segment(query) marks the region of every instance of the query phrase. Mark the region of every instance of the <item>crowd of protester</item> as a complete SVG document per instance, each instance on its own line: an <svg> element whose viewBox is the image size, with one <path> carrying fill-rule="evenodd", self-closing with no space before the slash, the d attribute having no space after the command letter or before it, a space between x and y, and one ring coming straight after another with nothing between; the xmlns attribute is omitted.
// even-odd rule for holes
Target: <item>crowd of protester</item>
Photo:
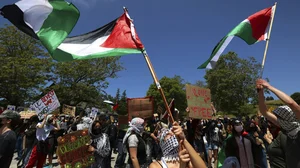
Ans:
<svg viewBox="0 0 300 168"><path fill-rule="evenodd" d="M12 159L18 160L18 167L23 168L42 167L48 165L49 167L53 166L53 158L56 157L57 137L80 130L87 129L91 138L88 151L94 154L95 162L89 167L94 168L112 168L111 161L113 152L117 154L114 168L193 168L222 168L300 168L300 156L296 154L300 151L300 107L293 99L264 80L260 79L256 81L258 94L260 115L242 116L231 118L224 116L216 116L212 119L189 119L180 121L170 122L170 120L161 120L156 117L145 119L136 117L131 120L128 125L116 125L107 113L100 112L97 117L87 117L83 111L77 118L65 115L45 115L43 120L39 120L38 116L34 115L29 119L20 119L20 115L16 111L6 110L0 116L0 167L9 168L11 163ZM270 112L265 104L264 89L271 91L286 105L278 107ZM17 157L13 158L15 152Z"/></svg>

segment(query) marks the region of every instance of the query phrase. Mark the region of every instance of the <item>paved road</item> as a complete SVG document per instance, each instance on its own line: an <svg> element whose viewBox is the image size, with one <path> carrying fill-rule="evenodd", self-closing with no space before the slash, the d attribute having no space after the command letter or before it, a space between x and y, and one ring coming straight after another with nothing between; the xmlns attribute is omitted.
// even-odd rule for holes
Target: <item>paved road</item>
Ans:
<svg viewBox="0 0 300 168"><path fill-rule="evenodd" d="M17 156L16 152L14 156L14 157L10 166L10 168L17 168L17 166L18 160L15 159ZM114 167L116 158L117 156L118 155L113 153L112 155L113 159L112 157L111 163L112 167ZM60 167L58 163L57 164L57 159L55 159L57 158L53 159L53 167L59 168Z"/></svg>

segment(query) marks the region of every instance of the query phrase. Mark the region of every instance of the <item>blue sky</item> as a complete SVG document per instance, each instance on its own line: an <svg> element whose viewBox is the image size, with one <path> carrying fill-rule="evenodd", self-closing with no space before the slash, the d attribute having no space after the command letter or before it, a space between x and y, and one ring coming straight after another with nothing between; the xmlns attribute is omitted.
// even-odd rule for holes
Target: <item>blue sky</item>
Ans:
<svg viewBox="0 0 300 168"><path fill-rule="evenodd" d="M78 7L81 12L81 16L71 35L76 35L87 32L96 28L100 27L118 17L123 13L122 7L125 6L129 9L129 13L135 24L137 32L146 48L159 79L164 76L172 77L175 75L179 75L187 81L192 83L198 80L204 80L205 70L199 70L196 68L209 57L212 50L219 40L238 24L252 14L262 9L272 6L275 2L274 0L250 0L252 1L230 0L223 1L211 0L208 1L198 0L109 0L73 0L72 2ZM271 81L271 84L289 94L299 91L300 84L298 67L300 60L298 49L300 47L299 38L300 23L299 19L300 13L300 0L280 0L278 3L274 22L265 66L264 77L268 77ZM143 57L142 54L123 56L121 60L126 70L118 73L119 78L109 80L110 85L106 92L114 95L117 89L126 90L128 97L141 97L145 96L148 89L153 80ZM236 38L229 45L224 53L231 51L237 52L240 57L245 58L253 56L261 63L266 42L262 42L250 46L240 39ZM10 0L1 0L0 5L1 6L15 2ZM0 25L8 23L4 18L0 18Z"/></svg>

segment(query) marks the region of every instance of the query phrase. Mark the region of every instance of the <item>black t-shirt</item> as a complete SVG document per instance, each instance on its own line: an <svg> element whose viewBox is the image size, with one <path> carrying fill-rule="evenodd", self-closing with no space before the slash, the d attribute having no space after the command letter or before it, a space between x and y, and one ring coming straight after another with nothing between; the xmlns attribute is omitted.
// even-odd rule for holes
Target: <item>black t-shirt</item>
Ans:
<svg viewBox="0 0 300 168"><path fill-rule="evenodd" d="M10 131L5 132L4 134L0 135L0 162L1 168L9 168L13 157L16 143L17 140L15 132L10 130Z"/></svg>
<svg viewBox="0 0 300 168"><path fill-rule="evenodd" d="M286 162L287 168L300 168L300 158L299 154L300 148L300 130L298 133L298 137L296 139L292 139L287 136L286 149L287 147L286 154Z"/></svg>
<svg viewBox="0 0 300 168"><path fill-rule="evenodd" d="M286 168L286 155L285 157L286 147L287 139L286 135L281 132L280 132L274 141L269 145L267 149L267 153L269 157L269 161L271 168Z"/></svg>

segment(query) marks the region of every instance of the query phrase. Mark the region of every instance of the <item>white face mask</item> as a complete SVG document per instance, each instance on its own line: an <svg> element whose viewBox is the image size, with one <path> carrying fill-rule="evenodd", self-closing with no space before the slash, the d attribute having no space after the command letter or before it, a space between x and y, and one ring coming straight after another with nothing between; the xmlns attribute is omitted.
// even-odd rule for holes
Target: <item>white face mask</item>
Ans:
<svg viewBox="0 0 300 168"><path fill-rule="evenodd" d="M241 125L239 126L234 126L234 129L237 130L235 131L239 133L242 132L243 128L243 126Z"/></svg>

